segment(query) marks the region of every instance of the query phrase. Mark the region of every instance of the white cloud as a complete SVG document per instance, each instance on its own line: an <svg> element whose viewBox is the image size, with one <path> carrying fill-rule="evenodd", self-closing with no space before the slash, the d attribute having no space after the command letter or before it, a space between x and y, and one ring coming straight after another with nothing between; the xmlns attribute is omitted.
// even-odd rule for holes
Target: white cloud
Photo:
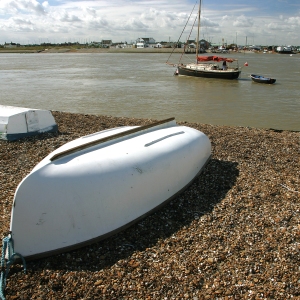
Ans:
<svg viewBox="0 0 300 300"><path fill-rule="evenodd" d="M252 27L254 24L254 22L252 18L244 17L246 16L242 15L238 17L237 18L233 23L233 26L238 27Z"/></svg>
<svg viewBox="0 0 300 300"><path fill-rule="evenodd" d="M86 14L91 16L95 18L97 17L97 10L93 8L85 7L84 10Z"/></svg>
<svg viewBox="0 0 300 300"><path fill-rule="evenodd" d="M108 23L106 19L99 17L101 18L97 18L89 20L86 22L87 26L87 28L95 29L95 30L103 28L107 28L108 27Z"/></svg>
<svg viewBox="0 0 300 300"><path fill-rule="evenodd" d="M45 9L49 8L49 4L48 1L44 1L42 4L42 5Z"/></svg>
<svg viewBox="0 0 300 300"><path fill-rule="evenodd" d="M4 12L8 13L9 14L17 14L21 13L24 14L29 14L33 13L38 15L45 14L44 6L35 0L1 0L1 4L0 8L2 8Z"/></svg>
<svg viewBox="0 0 300 300"><path fill-rule="evenodd" d="M125 30L131 30L135 31L147 29L149 27L141 21L137 19L133 18L131 18L128 20L124 22L126 23L118 25L120 26L118 27L121 28Z"/></svg>
<svg viewBox="0 0 300 300"><path fill-rule="evenodd" d="M16 25L25 26L31 26L34 24L28 19L14 18L12 19L13 21Z"/></svg>
<svg viewBox="0 0 300 300"><path fill-rule="evenodd" d="M66 35L73 40L92 39L92 40L111 39L116 42L123 40L134 40L141 36L154 37L157 41L166 40L171 36L172 40L177 41L189 16L193 4L186 2L189 0L172 0L172 2L165 0L77 0L45 0L0 0L0 44L14 38L16 43L36 39L37 35L44 39L55 42L66 42ZM265 10L262 16L261 7L251 6L253 2L242 4L231 4L220 0L216 0L215 4L205 3L202 10L201 23L201 37L213 39L213 41L228 37L231 41L236 34L241 37L255 35L257 43L263 43L266 35L270 35L277 31L277 41L282 40L282 44L300 44L299 37L290 31L300 32L300 17L296 10L289 14L283 12L270 14L271 7ZM196 7L183 34L184 38L189 35L192 24L197 14ZM196 32L191 35L195 36Z"/></svg>
<svg viewBox="0 0 300 300"><path fill-rule="evenodd" d="M219 27L219 24L218 23L211 20L207 18L203 17L201 19L201 23L202 27Z"/></svg>
<svg viewBox="0 0 300 300"><path fill-rule="evenodd" d="M61 18L60 19L61 22L69 22L67 23L81 22L81 19L77 16L73 14L69 14L69 13L65 11Z"/></svg>
<svg viewBox="0 0 300 300"><path fill-rule="evenodd" d="M287 23L290 24L298 26L300 26L300 17L291 17L287 19Z"/></svg>

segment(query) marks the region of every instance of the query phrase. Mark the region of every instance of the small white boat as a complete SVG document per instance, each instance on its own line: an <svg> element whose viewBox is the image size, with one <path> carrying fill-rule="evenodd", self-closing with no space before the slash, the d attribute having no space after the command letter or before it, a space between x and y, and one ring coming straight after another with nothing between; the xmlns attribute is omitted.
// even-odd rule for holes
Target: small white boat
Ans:
<svg viewBox="0 0 300 300"><path fill-rule="evenodd" d="M47 132L54 132L58 130L58 127L51 112L47 110L35 109L19 107L0 105L0 138L6 140L11 141L19 139L25 137Z"/></svg>
<svg viewBox="0 0 300 300"><path fill-rule="evenodd" d="M107 130L79 138L62 146L43 159L19 185L16 191L12 210L10 230L14 246L14 251L29 259L52 255L83 246L107 237L129 226L140 219L151 213L186 188L201 171L209 160L211 153L211 143L205 134L193 128L177 125L173 118L150 125L139 127L121 127Z"/></svg>

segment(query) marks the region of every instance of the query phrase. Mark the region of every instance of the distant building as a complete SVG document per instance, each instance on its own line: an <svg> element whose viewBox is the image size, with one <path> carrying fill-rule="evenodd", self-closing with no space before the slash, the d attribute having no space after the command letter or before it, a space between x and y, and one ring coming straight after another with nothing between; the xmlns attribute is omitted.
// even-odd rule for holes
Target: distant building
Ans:
<svg viewBox="0 0 300 300"><path fill-rule="evenodd" d="M133 46L127 43L128 42L124 42L120 41L122 42L113 43L112 42L111 47L120 48L130 48Z"/></svg>
<svg viewBox="0 0 300 300"><path fill-rule="evenodd" d="M199 40L199 48L204 49L208 49L210 47L210 43L203 39ZM196 40L187 40L186 43L187 46L188 44L189 48L196 48L196 42L197 44Z"/></svg>
<svg viewBox="0 0 300 300"><path fill-rule="evenodd" d="M151 38L140 38L147 44L155 44L155 39Z"/></svg>
<svg viewBox="0 0 300 300"><path fill-rule="evenodd" d="M102 40L101 43L102 47L105 48L109 48L112 44L112 40Z"/></svg>
<svg viewBox="0 0 300 300"><path fill-rule="evenodd" d="M152 38L138 38L136 41L136 47L138 48L155 47L156 43L154 39Z"/></svg>
<svg viewBox="0 0 300 300"><path fill-rule="evenodd" d="M262 47L257 45L251 45L253 46L249 46L249 50L255 50L260 51Z"/></svg>
<svg viewBox="0 0 300 300"><path fill-rule="evenodd" d="M202 38L199 42L200 46L200 48L204 49L208 49L210 47L210 43L207 41L203 39Z"/></svg>
<svg viewBox="0 0 300 300"><path fill-rule="evenodd" d="M174 47L174 43L172 42L161 41L161 43L160 43L162 46L162 48L173 48Z"/></svg>
<svg viewBox="0 0 300 300"><path fill-rule="evenodd" d="M100 42L92 41L94 42L89 43L88 46L93 47L99 47L103 44Z"/></svg>
<svg viewBox="0 0 300 300"><path fill-rule="evenodd" d="M10 42L12 43L6 43L5 41L4 48L13 48L20 47L20 44L14 43Z"/></svg>
<svg viewBox="0 0 300 300"><path fill-rule="evenodd" d="M196 44L196 39L192 40L187 40L186 43L188 45L193 43Z"/></svg>

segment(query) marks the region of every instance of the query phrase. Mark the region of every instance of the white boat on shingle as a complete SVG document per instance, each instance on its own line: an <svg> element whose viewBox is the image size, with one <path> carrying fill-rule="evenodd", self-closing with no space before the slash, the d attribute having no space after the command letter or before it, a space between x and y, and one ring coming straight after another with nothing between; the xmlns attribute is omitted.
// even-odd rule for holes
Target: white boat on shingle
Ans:
<svg viewBox="0 0 300 300"><path fill-rule="evenodd" d="M11 141L19 139L24 137L31 136L41 133L50 132L54 132L58 130L58 127L53 116L51 112L47 110L35 109L19 107L0 105L0 139Z"/></svg>
<svg viewBox="0 0 300 300"><path fill-rule="evenodd" d="M41 161L19 185L16 191L12 210L10 231L14 246L14 250L26 258L37 258L71 250L107 237L130 225L156 210L190 185L194 179L202 170L211 157L211 144L208 137L203 133L193 128L177 125L174 119L168 119L154 124L138 127L125 126L102 131L72 141L57 149Z"/></svg>

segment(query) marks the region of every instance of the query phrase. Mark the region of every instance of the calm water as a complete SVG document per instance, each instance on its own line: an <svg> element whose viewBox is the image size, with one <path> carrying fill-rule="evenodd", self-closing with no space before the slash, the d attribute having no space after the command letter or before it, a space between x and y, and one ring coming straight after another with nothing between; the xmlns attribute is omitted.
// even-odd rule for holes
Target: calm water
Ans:
<svg viewBox="0 0 300 300"><path fill-rule="evenodd" d="M0 85L1 97L0 104L81 113L131 117L162 119L175 116L177 121L186 121L219 125L242 126L296 130L300 130L300 54L294 55L248 54L229 54L230 57L238 58L242 67L247 60L249 67L243 67L241 77L237 80L232 81L214 79L192 78L173 76L175 69L165 64L170 54L129 54L124 53L116 54L108 53L86 54L0 54ZM274 85L266 85L253 83L249 77L251 73L269 76L278 79ZM179 54L172 54L171 62L178 63Z"/></svg>

